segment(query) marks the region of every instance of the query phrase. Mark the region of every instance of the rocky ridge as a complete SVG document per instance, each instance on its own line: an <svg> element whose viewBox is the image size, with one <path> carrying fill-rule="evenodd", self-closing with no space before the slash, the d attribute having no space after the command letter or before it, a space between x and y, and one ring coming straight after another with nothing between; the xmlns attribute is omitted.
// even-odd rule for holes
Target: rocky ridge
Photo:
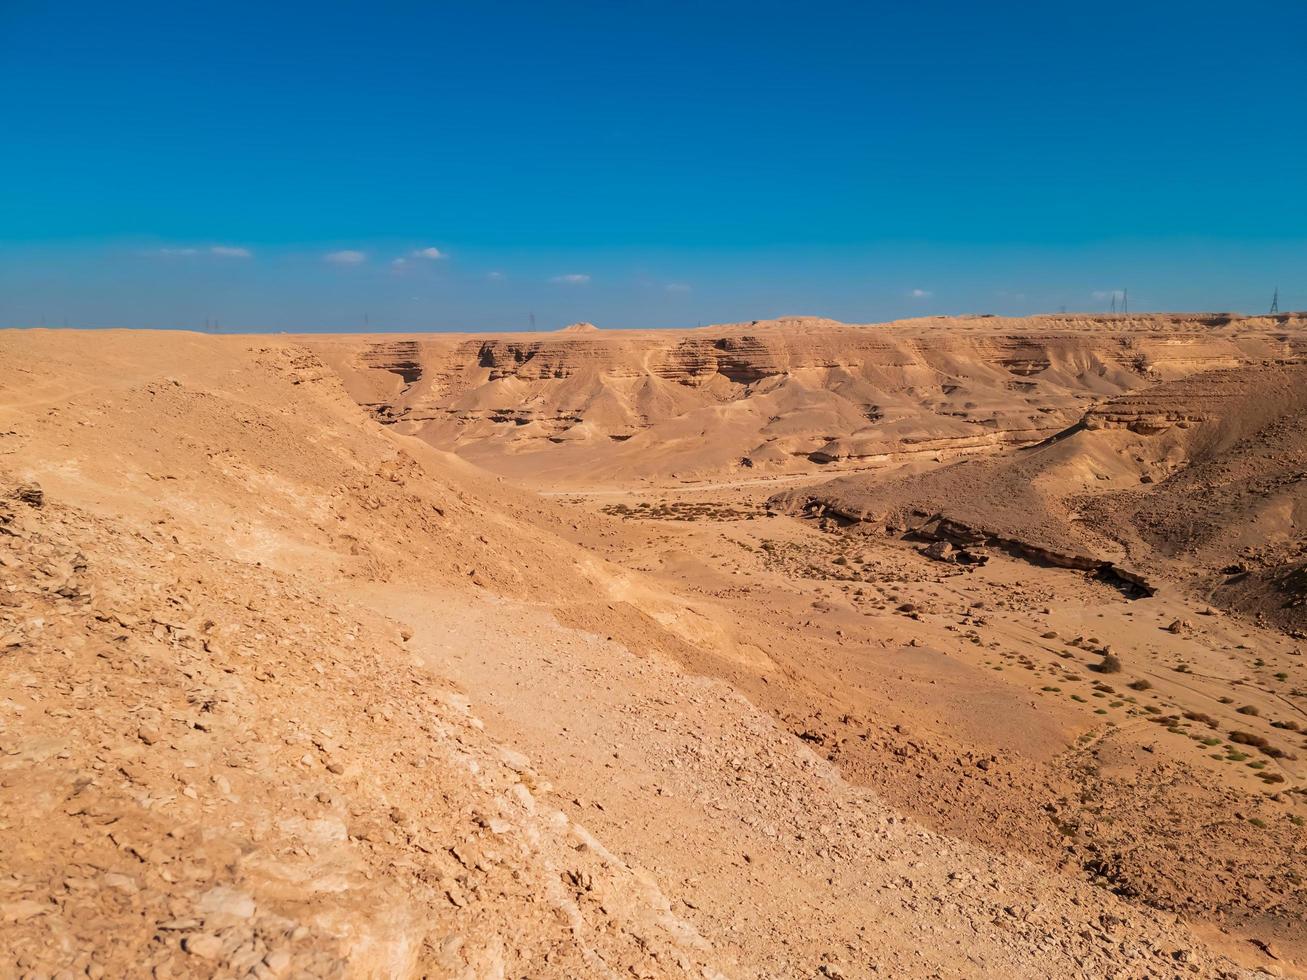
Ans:
<svg viewBox="0 0 1307 980"><path fill-rule="evenodd" d="M1225 315L1156 315L1089 318L1069 315L1017 319L992 317L921 320L861 327L808 317L678 331L581 331L488 337L306 338L345 380L352 393L382 420L438 446L510 472L515 457L529 457L532 472L563 472L568 463L590 474L652 475L643 461L656 446L663 463L682 475L717 476L741 468L786 471L877 465L912 458L949 457L1038 442L1073 424L1095 400L1147 387L1156 381L1303 351L1303 317L1242 318Z"/></svg>

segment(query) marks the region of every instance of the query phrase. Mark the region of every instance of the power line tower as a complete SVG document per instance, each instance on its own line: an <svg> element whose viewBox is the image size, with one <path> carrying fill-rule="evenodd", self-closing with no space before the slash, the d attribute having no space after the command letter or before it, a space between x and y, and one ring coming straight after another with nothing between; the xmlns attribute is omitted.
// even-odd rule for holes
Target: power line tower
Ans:
<svg viewBox="0 0 1307 980"><path fill-rule="evenodd" d="M529 312L529 327L531 332L536 332L536 318L534 312Z"/></svg>
<svg viewBox="0 0 1307 980"><path fill-rule="evenodd" d="M1122 302L1122 313L1128 315L1128 289L1123 289Z"/></svg>
<svg viewBox="0 0 1307 980"><path fill-rule="evenodd" d="M1278 285L1274 291L1272 301L1269 312L1270 315L1274 315L1279 313L1278 293Z"/></svg>
<svg viewBox="0 0 1307 980"><path fill-rule="evenodd" d="M1114 316L1116 312L1116 294L1113 290L1111 298L1111 311Z"/></svg>

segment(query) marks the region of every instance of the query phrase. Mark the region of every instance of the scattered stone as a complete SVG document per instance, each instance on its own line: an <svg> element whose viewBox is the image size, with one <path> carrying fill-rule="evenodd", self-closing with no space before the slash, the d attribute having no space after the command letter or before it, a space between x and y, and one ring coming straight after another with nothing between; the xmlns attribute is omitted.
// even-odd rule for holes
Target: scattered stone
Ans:
<svg viewBox="0 0 1307 980"><path fill-rule="evenodd" d="M15 499L30 506L38 508L43 506L45 499L44 493L39 484L33 483L21 484L12 491L11 496Z"/></svg>
<svg viewBox="0 0 1307 980"><path fill-rule="evenodd" d="M199 933L185 936L182 941L182 948L188 953L203 959L210 960L215 959L221 954L223 945L221 939L214 935L206 933Z"/></svg>

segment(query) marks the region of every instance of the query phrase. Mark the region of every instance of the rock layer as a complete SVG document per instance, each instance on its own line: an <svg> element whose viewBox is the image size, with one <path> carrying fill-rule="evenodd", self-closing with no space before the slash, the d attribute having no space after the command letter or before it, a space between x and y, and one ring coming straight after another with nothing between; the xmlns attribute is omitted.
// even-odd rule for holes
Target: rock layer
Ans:
<svg viewBox="0 0 1307 980"><path fill-rule="evenodd" d="M668 469L681 477L720 477L746 468L770 473L859 468L907 458L967 455L1038 442L1068 427L1097 400L1149 387L1157 381L1303 351L1303 317L1241 318L1226 315L1066 316L1015 319L991 317L917 320L861 327L808 317L678 331L565 330L557 333L470 338L432 335L397 338L307 338L379 419L501 471L593 478L655 475Z"/></svg>

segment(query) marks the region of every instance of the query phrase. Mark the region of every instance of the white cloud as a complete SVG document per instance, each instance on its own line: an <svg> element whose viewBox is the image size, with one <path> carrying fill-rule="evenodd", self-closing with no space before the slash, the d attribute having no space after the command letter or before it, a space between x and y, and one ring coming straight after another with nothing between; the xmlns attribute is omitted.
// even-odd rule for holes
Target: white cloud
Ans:
<svg viewBox="0 0 1307 980"><path fill-rule="evenodd" d="M393 259L391 263L392 268L399 270L405 268L408 264L408 260L402 257Z"/></svg>
<svg viewBox="0 0 1307 980"><path fill-rule="evenodd" d="M342 265L356 265L366 261L366 254L362 251L346 249L329 253L325 256L325 260L332 263Z"/></svg>
<svg viewBox="0 0 1307 980"><path fill-rule="evenodd" d="M549 282L560 284L580 285L590 283L591 277L587 274L577 274L575 273L556 276L551 278Z"/></svg>
<svg viewBox="0 0 1307 980"><path fill-rule="evenodd" d="M162 247L146 254L165 256L182 256L187 257L199 255L203 253L221 257L249 258L253 254L250 249L236 246L216 245L205 249L188 246L180 246Z"/></svg>
<svg viewBox="0 0 1307 980"><path fill-rule="evenodd" d="M691 291L691 287L689 284L678 282L672 282L665 285L666 292L681 293L685 293Z"/></svg>
<svg viewBox="0 0 1307 980"><path fill-rule="evenodd" d="M929 298L933 295L931 291L918 288L913 288L909 294L912 298L921 299Z"/></svg>
<svg viewBox="0 0 1307 980"><path fill-rule="evenodd" d="M447 258L447 254L434 247L428 247L415 250L411 253L411 257L437 260Z"/></svg>
<svg viewBox="0 0 1307 980"><path fill-rule="evenodd" d="M502 281L506 279L505 273L495 270L486 274L486 279L490 281Z"/></svg>

